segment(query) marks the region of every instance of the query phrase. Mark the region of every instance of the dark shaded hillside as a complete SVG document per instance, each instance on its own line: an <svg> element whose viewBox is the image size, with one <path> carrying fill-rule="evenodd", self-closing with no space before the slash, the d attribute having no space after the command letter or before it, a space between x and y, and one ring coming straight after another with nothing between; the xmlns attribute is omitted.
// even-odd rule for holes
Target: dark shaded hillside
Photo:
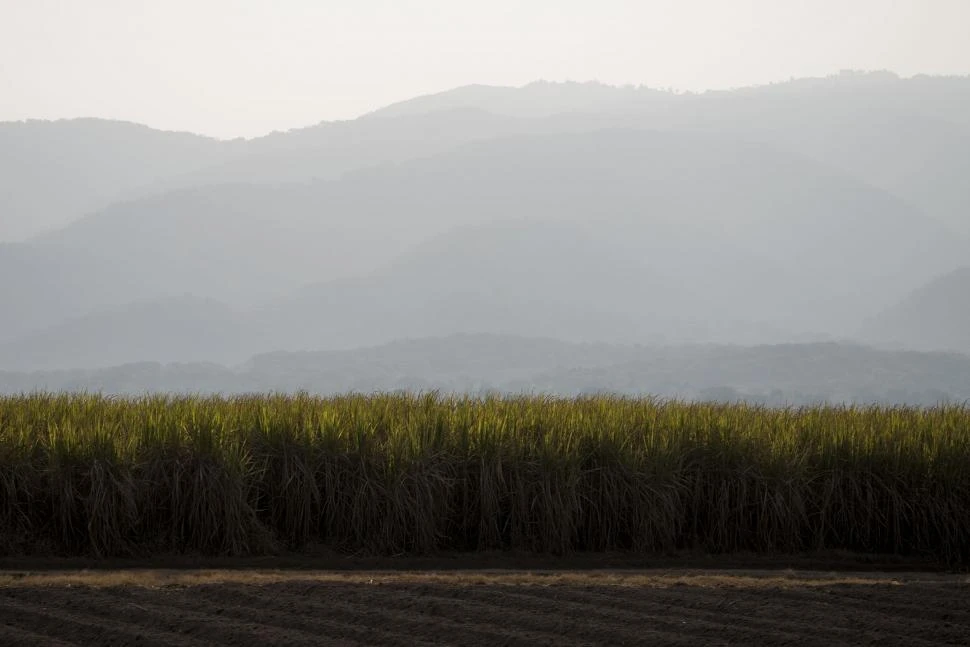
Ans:
<svg viewBox="0 0 970 647"><path fill-rule="evenodd" d="M914 291L898 303L867 321L860 334L861 338L884 344L931 350L951 350L970 354L970 268L962 268L935 279Z"/></svg>

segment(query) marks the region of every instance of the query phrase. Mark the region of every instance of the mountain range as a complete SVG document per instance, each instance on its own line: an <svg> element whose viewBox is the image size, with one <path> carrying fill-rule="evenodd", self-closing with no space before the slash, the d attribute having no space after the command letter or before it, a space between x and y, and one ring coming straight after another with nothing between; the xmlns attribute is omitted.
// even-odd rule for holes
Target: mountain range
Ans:
<svg viewBox="0 0 970 647"><path fill-rule="evenodd" d="M706 343L751 345L850 340L886 348L970 352L970 216L970 79L853 73L728 92L676 94L643 88L541 82L518 88L472 86L396 104L351 121L327 123L250 140L223 141L126 123L90 120L0 123L0 326L0 371L102 369L132 362L212 362L232 366L260 353L380 346L398 339L481 333L557 339L565 342L655 346Z"/></svg>
<svg viewBox="0 0 970 647"><path fill-rule="evenodd" d="M740 401L776 406L824 404L874 404L913 405L958 404L970 401L970 357L958 354L879 350L853 344L819 343L749 346L700 345L655 347L602 344L574 344L546 338L468 334L434 338L406 339L379 346L342 351L276 352L259 355L232 369L213 363L176 363L140 362L99 369L28 372L0 371L0 394L35 390L100 392L111 395L140 395L147 392L242 394L256 392L307 392L320 395L398 391L426 392L431 390L476 395L529 393L568 396L600 393L731 402Z"/></svg>

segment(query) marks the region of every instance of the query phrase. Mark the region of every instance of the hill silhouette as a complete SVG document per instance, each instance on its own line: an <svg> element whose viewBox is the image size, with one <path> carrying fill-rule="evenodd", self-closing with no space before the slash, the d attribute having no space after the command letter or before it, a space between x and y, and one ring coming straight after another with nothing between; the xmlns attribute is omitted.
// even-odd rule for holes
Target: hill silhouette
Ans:
<svg viewBox="0 0 970 647"><path fill-rule="evenodd" d="M239 314L241 327L253 316L265 341L249 353L278 348L276 339L305 342L307 349L343 347L347 343L381 344L405 333L377 322L413 323L408 335L423 336L471 331L534 334L559 328L568 339L641 342L665 337L685 341L751 342L846 334L862 319L935 275L960 265L966 244L946 228L899 199L813 161L761 145L708 134L611 130L588 133L510 137L472 144L428 158L348 173L339 180L274 186L222 185L186 190L117 205L25 244L0 246L0 265L15 274L31 267L30 290L18 283L0 285L0 298L12 306L0 315L10 343L42 328L119 305L189 293L210 297L254 314ZM445 312L462 313L447 330ZM319 289L299 292L304 284L323 283ZM292 329L295 322L311 332L305 335Z"/></svg>
<svg viewBox="0 0 970 647"><path fill-rule="evenodd" d="M162 178L215 164L232 156L238 148L238 142L226 142L187 133L164 132L133 123L95 119L73 119L53 121L0 122L0 220L0 242L18 241L66 225L86 214L102 208L117 200L144 194L152 184Z"/></svg>
<svg viewBox="0 0 970 647"><path fill-rule="evenodd" d="M225 305L210 299L183 296L127 304L68 320L5 344L0 344L0 365L11 370L40 370L67 369L80 367L101 368L138 361L238 363L245 359L252 335L247 332L245 320Z"/></svg>
<svg viewBox="0 0 970 647"><path fill-rule="evenodd" d="M879 313L867 321L860 335L863 339L888 345L929 350L948 350L970 354L970 267L964 267L932 280L915 290L899 302Z"/></svg>
<svg viewBox="0 0 970 647"><path fill-rule="evenodd" d="M357 119L229 142L104 120L0 123L0 242L0 346L0 368L92 366L143 360L234 362L262 351L353 348L402 338L485 332L621 343L771 343L850 338L912 348L967 349L961 326L962 283L936 279L966 265L970 162L970 78L847 74L699 95L595 84L538 82L519 88L468 87L402 102ZM154 325L148 312L163 321L167 307L182 325ZM154 342L118 343L97 329L121 331L119 338Z"/></svg>
<svg viewBox="0 0 970 647"><path fill-rule="evenodd" d="M344 351L273 353L257 356L241 366L229 368L210 363L170 364L143 362L94 370L50 371L26 373L0 371L0 393L16 393L33 389L98 391L110 394L141 394L149 390L188 393L307 392L319 394L405 390L418 391L438 390L479 395L493 393L541 393L571 396L600 392L733 402L738 400L782 406L820 403L891 404L932 404L970 399L970 357L956 354L886 351L849 344L821 343L740 347L708 345L657 347L597 344L572 344L549 339L494 335L457 335L440 338L401 340L383 346Z"/></svg>
<svg viewBox="0 0 970 647"><path fill-rule="evenodd" d="M966 177L970 126L970 78L919 76L904 80L888 73L844 73L837 76L702 94L674 94L641 87L616 87L593 83L533 83L520 88L469 86L398 103L352 121L331 122L243 141L221 142L184 133L161 132L134 124L91 119L0 123L0 208L7 216L0 232L0 241L19 240L66 223L118 200L217 183L278 183L337 177L348 170L435 154L464 143L503 135L587 131L610 127L664 130L704 130L764 143L830 164L907 200L964 233L970 234L963 207L967 199Z"/></svg>

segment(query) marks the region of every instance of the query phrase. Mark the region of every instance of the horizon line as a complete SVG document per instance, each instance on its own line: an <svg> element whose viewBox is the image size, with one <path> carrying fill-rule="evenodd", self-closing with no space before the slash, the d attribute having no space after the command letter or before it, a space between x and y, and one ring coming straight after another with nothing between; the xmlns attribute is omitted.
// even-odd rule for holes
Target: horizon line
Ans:
<svg viewBox="0 0 970 647"><path fill-rule="evenodd" d="M446 94L468 88L479 88L519 90L538 85L581 85L654 92L675 97L689 97L700 98L709 95L755 90L807 81L827 81L877 76L898 81L907 81L917 79L970 79L970 74L939 74L917 73L906 77L889 69L876 69L866 70L843 68L837 72L822 76L791 77L759 84L718 88L708 88L701 91L686 90L675 88L660 88L641 83L612 84L593 79L582 81L567 79L559 81L540 78L521 85L498 85L483 83L470 83L427 93L414 95L376 108L345 119L330 119L292 127L286 130L275 129L256 136L221 137L196 131L168 129L125 118L85 115L51 118L38 118L28 117L20 119L0 120L0 127L15 124L46 123L50 124L75 121L98 121L132 125L163 133L187 135L224 142L248 142L276 135L283 135L320 126L352 122L413 101Z"/></svg>

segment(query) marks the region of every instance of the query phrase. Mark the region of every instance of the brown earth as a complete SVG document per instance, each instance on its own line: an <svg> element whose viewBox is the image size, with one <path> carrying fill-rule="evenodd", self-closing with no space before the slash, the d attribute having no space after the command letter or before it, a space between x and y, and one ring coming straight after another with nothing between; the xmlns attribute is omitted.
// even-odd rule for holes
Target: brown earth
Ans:
<svg viewBox="0 0 970 647"><path fill-rule="evenodd" d="M59 561L4 560L0 574L0 645L289 645L331 644L630 645L838 645L842 644L919 645L970 645L970 579L965 575L859 569L831 572L769 568L705 569L690 568L533 570L484 568L345 570L269 569L248 565L238 568L108 568L65 570Z"/></svg>

